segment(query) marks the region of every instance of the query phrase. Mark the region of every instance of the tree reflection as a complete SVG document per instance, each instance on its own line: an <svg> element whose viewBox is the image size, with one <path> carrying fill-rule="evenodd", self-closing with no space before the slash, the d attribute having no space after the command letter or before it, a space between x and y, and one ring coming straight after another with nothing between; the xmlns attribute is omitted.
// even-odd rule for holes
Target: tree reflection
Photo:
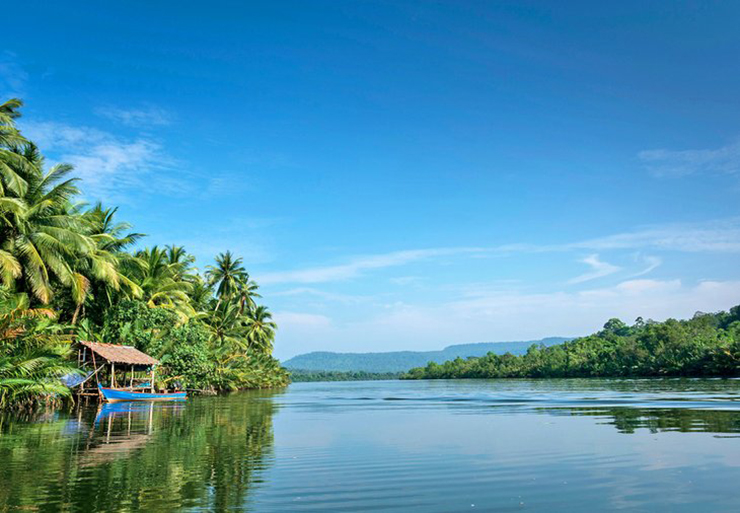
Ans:
<svg viewBox="0 0 740 513"><path fill-rule="evenodd" d="M0 486L0 510L19 508L101 511L132 510L158 511L192 507L220 510L243 507L248 503L250 492L261 483L260 473L271 464L273 446L272 418L277 408L273 400L274 392L260 391L213 399L197 399L181 404L122 403L103 407L99 410L80 409L69 415L55 413L39 418L33 423L22 423L7 417L0 420L0 480L13 486Z"/></svg>
<svg viewBox="0 0 740 513"><path fill-rule="evenodd" d="M740 433L740 411L724 410L704 410L685 408L655 408L645 409L630 407L601 407L597 408L573 408L553 410L547 410L551 413L579 416L591 416L604 418L608 424L615 426L620 433L634 433L640 429L646 429L653 433L673 431L684 432Z"/></svg>

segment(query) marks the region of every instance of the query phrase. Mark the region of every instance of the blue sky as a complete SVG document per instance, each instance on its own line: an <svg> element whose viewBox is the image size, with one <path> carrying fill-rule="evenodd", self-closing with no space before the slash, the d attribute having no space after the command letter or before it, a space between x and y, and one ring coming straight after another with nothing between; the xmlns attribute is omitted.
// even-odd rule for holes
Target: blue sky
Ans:
<svg viewBox="0 0 740 513"><path fill-rule="evenodd" d="M548 2L132 2L105 4L30 2L23 4L34 24L10 23L0 57L0 93L27 101L21 128L39 143L50 160L75 163L88 199L120 205L120 215L148 235L147 244L183 243L205 267L216 252L230 249L241 255L281 326L275 352L281 358L312 350L367 351L438 348L449 344L586 334L611 317L681 317L740 304L740 68L739 3L731 2L621 2L617 5Z"/></svg>

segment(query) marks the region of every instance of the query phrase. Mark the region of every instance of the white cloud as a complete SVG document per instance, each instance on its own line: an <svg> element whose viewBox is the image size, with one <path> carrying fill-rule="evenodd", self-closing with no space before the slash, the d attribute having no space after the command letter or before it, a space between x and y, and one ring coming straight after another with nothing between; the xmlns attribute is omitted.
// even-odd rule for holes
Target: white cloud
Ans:
<svg viewBox="0 0 740 513"><path fill-rule="evenodd" d="M588 272L569 280L569 284L577 284L614 274L622 269L620 267L601 261L598 254L592 254L579 261L590 266L592 270Z"/></svg>
<svg viewBox="0 0 740 513"><path fill-rule="evenodd" d="M701 223L685 223L656 226L648 226L638 230L559 246L553 246L548 249L588 249L599 250L651 248L670 251L693 252L740 252L740 217Z"/></svg>
<svg viewBox="0 0 740 513"><path fill-rule="evenodd" d="M297 312L276 312L273 317L278 321L281 329L293 329L297 328L301 329L312 328L324 328L331 325L331 321L328 317L323 315Z"/></svg>
<svg viewBox="0 0 740 513"><path fill-rule="evenodd" d="M139 108L127 109L108 106L96 109L96 113L101 116L128 126L138 128L145 128L149 126L162 126L171 124L171 115L165 110L154 106L150 106Z"/></svg>
<svg viewBox="0 0 740 513"><path fill-rule="evenodd" d="M646 264L646 267L640 271L632 275L632 278L643 276L650 273L661 265L662 265L662 259L658 257L654 256L644 256L641 260Z"/></svg>
<svg viewBox="0 0 740 513"><path fill-rule="evenodd" d="M52 153L57 161L72 164L75 168L75 175L83 179L83 190L86 195L96 199L125 202L127 189L135 188L139 191L151 189L154 183L159 193L163 190L171 192L182 186L177 182L169 183L166 176L157 176L155 172L170 169L173 165L172 159L165 154L159 144L151 139L143 138L124 140L104 131L84 126L73 126L56 122L23 122L22 126L23 134L38 144L42 151Z"/></svg>
<svg viewBox="0 0 740 513"><path fill-rule="evenodd" d="M553 245L511 244L488 247L462 247L404 250L356 258L345 264L321 266L262 274L260 280L263 284L286 283L298 283L307 284L333 282L357 277L366 271L406 265L419 261L448 256L464 256L473 257L527 253L561 252L580 250L596 250L601 251L651 248L656 250L686 252L740 252L740 217L703 223L650 226L630 232L576 242ZM598 255L592 255L581 261L593 267L593 271L571 280L571 283L580 283L616 272L621 268L599 260ZM662 261L657 257L646 257L647 267L633 276L646 274L660 265ZM404 278L398 278L392 283L403 284Z"/></svg>
<svg viewBox="0 0 740 513"><path fill-rule="evenodd" d="M332 293L309 287L299 287L270 293L270 297L283 297L306 296L311 296L330 301L349 304L362 302L368 299L368 297L357 295Z"/></svg>
<svg viewBox="0 0 740 513"><path fill-rule="evenodd" d="M435 249L407 250L375 255L366 256L357 258L346 264L309 268L297 270L261 274L261 282L266 284L281 283L318 283L344 280L355 277L367 270L385 268L405 265L409 263L436 257L479 253L486 251L479 248L439 248Z"/></svg>
<svg viewBox="0 0 740 513"><path fill-rule="evenodd" d="M732 174L740 172L740 141L736 141L727 145L714 149L686 150L677 150L659 149L642 151L638 155L639 159L645 164L650 172L657 176L683 176L695 174Z"/></svg>
<svg viewBox="0 0 740 513"><path fill-rule="evenodd" d="M631 324L638 316L661 321L669 317L689 318L697 311L715 312L740 304L740 281L703 281L690 286L679 280L660 280L638 279L624 281L614 286L570 292L530 293L502 290L475 297L464 297L439 304L421 305L398 302L364 320L339 324L327 321L295 323L288 329L280 329L277 344L281 357L314 350L344 351L427 350L457 343L540 339L547 336L577 336L591 333L599 329L609 318L617 317Z"/></svg>

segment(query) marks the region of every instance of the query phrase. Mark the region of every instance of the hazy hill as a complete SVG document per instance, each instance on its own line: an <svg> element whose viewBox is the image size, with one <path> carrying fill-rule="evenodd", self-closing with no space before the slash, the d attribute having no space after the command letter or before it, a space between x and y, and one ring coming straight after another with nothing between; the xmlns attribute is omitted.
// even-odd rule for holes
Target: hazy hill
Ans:
<svg viewBox="0 0 740 513"><path fill-rule="evenodd" d="M533 344L543 344L547 346L559 344L570 339L559 337L551 337L540 340L528 341L461 344L449 346L439 351L428 351L424 352L406 351L370 353L353 353L313 352L296 356L284 362L283 366L292 369L298 369L320 371L341 371L345 372L354 371L377 372L404 372L414 367L423 366L432 361L439 363L459 357L472 357L486 355L489 351L500 355L509 352L516 355L524 354L529 346Z"/></svg>

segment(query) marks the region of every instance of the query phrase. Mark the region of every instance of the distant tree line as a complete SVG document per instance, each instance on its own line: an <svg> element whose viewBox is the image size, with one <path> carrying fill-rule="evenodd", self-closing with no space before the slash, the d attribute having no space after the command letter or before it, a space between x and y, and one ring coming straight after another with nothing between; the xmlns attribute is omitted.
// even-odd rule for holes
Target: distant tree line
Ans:
<svg viewBox="0 0 740 513"><path fill-rule="evenodd" d="M394 380L399 379L402 373L396 372L388 372L344 371L318 371L310 370L290 369L290 377L293 382L316 382L339 381L360 381L383 380Z"/></svg>
<svg viewBox="0 0 740 513"><path fill-rule="evenodd" d="M490 353L482 357L464 359L459 358L440 364L431 362L425 366L411 369L401 379L513 378L592 377L658 377L665 376L682 377L740 377L740 304L728 312L710 313L697 312L691 320L668 319L664 323L638 318L631 327L617 318L609 320L600 332L550 347L532 345L524 355L516 356L509 353L501 355Z"/></svg>

